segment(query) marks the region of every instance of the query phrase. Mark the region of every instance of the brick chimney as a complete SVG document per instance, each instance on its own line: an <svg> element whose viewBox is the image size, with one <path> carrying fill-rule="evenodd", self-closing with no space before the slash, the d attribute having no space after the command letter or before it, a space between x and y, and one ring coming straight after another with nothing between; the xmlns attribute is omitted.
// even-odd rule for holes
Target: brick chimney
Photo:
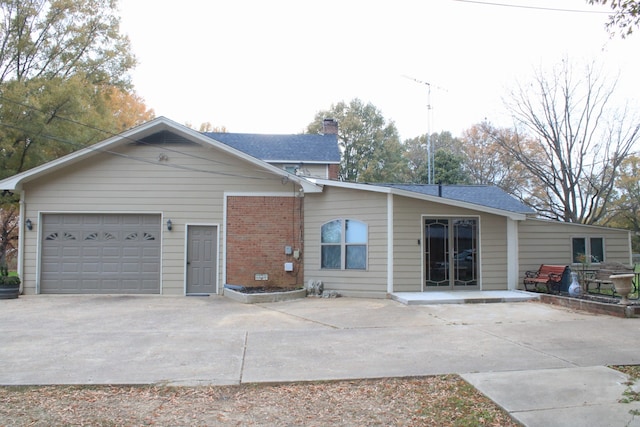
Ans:
<svg viewBox="0 0 640 427"><path fill-rule="evenodd" d="M338 123L335 119L331 118L325 118L324 120L323 118L322 129L322 134L326 135L330 134L337 135L338 133Z"/></svg>

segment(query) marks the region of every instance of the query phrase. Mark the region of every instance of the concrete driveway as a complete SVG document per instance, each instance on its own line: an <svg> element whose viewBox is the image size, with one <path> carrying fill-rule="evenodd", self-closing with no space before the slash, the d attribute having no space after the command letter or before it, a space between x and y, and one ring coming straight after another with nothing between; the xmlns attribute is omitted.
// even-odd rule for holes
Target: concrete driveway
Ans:
<svg viewBox="0 0 640 427"><path fill-rule="evenodd" d="M0 385L57 384L122 384L221 385L245 383L424 375L458 373L485 393L529 425L538 425L525 416L548 414L557 407L534 397L540 394L555 396L549 387L567 374L561 393L572 391L571 380L583 395L599 396L593 405L587 396L579 406L596 410L600 404L615 405L624 390L624 376L603 366L617 364L640 364L640 319L625 319L576 312L535 302L513 303L407 306L391 300L351 299L307 299L247 306L221 297L80 296L39 296L0 301L0 344ZM526 393L507 392L507 387L515 382L526 385L526 375L537 379ZM600 402L604 392L611 396ZM624 415L631 406L623 405Z"/></svg>

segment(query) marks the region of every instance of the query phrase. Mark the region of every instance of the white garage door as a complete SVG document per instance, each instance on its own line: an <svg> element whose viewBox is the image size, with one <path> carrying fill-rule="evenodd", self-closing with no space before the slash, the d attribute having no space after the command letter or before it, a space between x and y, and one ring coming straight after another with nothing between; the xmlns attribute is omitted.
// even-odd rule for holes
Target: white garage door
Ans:
<svg viewBox="0 0 640 427"><path fill-rule="evenodd" d="M140 294L160 294L160 261L161 219L160 215L137 214L45 214L42 218L42 246L40 288L41 293L92 293L96 294L115 293Z"/></svg>

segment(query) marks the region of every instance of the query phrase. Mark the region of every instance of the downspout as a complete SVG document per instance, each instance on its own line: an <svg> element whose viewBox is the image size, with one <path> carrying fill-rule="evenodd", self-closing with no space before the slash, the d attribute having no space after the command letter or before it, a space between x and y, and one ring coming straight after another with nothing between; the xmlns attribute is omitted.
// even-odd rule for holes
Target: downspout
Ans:
<svg viewBox="0 0 640 427"><path fill-rule="evenodd" d="M517 290L519 263L519 250L518 229L519 222L507 217L507 290Z"/></svg>
<svg viewBox="0 0 640 427"><path fill-rule="evenodd" d="M388 192L387 197L387 255L388 253L387 262L387 294L390 294L394 292L393 279L394 281L394 238L393 229L394 217L393 213L394 209L393 200L393 194Z"/></svg>
<svg viewBox="0 0 640 427"><path fill-rule="evenodd" d="M21 295L24 291L24 242L26 234L26 228L24 224L25 218L25 193L23 189L20 194L19 209L19 216L20 232L18 244L18 248L17 271L19 276L21 280L20 289Z"/></svg>

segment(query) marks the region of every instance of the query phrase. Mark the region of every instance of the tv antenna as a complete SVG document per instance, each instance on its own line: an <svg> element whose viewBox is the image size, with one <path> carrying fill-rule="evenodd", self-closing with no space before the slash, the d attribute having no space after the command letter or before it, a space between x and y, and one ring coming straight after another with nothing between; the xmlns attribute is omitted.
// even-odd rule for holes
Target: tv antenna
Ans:
<svg viewBox="0 0 640 427"><path fill-rule="evenodd" d="M435 172L433 144L431 138L432 107L431 102L431 90L432 84L403 74L402 76L419 84L427 86L427 132L426 136L427 156L427 184L433 184L435 176L434 173ZM439 86L434 86L435 88L446 92L446 89Z"/></svg>

